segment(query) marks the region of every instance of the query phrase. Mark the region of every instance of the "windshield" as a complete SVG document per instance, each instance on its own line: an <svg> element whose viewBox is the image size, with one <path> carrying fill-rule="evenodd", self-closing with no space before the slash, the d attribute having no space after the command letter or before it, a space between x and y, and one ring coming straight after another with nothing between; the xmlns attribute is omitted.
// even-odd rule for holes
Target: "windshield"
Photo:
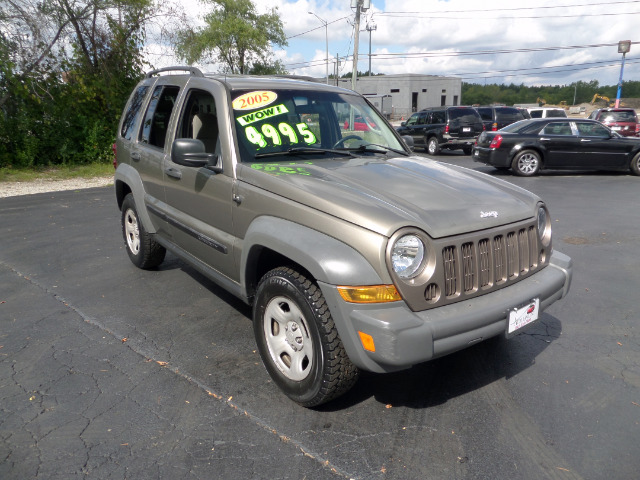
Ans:
<svg viewBox="0 0 640 480"><path fill-rule="evenodd" d="M253 162L257 158L268 157L271 162L279 156L296 155L326 154L336 150L353 152L357 154L388 153L398 150L405 152L404 147L376 110L359 95L337 92L287 89L289 90L232 91L232 105L242 162Z"/></svg>

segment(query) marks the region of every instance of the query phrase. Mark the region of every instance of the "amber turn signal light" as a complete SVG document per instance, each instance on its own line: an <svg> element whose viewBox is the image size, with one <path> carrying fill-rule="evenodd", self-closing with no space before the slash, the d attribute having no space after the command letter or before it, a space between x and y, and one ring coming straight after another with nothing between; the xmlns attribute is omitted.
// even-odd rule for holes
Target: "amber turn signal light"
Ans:
<svg viewBox="0 0 640 480"><path fill-rule="evenodd" d="M359 336L364 349L368 351L375 352L375 344L372 336L363 332L359 331L358 332Z"/></svg>
<svg viewBox="0 0 640 480"><path fill-rule="evenodd" d="M376 285L372 286L338 286L337 288L341 296L346 302L353 303L382 303L400 301L401 297L394 285Z"/></svg>

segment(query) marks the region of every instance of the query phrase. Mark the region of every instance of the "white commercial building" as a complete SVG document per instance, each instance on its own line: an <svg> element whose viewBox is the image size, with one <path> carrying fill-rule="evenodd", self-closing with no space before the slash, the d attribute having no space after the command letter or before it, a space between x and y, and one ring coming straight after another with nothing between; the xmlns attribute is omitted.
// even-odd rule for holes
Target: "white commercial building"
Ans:
<svg viewBox="0 0 640 480"><path fill-rule="evenodd" d="M450 105L460 105L461 99L462 80L454 77L414 74L400 74L396 75L383 75L358 77L355 90L365 96L369 97L370 101L386 116L393 119L406 118L412 113L428 107ZM344 88L351 88L351 78L340 78L338 85Z"/></svg>

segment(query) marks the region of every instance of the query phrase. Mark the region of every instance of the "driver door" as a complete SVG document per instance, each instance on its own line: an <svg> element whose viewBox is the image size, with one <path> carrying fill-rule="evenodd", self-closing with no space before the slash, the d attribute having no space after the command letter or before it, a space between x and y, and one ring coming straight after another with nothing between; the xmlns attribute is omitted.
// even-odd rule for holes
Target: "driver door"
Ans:
<svg viewBox="0 0 640 480"><path fill-rule="evenodd" d="M224 165L226 171L217 173L205 167L200 168L184 166L174 163L169 154L166 158L164 167L165 181L165 192L168 221L175 243L180 247L208 266L236 282L239 280L233 254L234 243L232 213L232 198L233 180L228 173L231 165L225 165L227 156L221 147L219 125L223 124L218 118L218 106L223 98L220 92L218 101L209 83L198 89L197 82L192 80L187 86L177 121L175 138L188 138L199 139L204 143L206 152L217 154L218 165Z"/></svg>

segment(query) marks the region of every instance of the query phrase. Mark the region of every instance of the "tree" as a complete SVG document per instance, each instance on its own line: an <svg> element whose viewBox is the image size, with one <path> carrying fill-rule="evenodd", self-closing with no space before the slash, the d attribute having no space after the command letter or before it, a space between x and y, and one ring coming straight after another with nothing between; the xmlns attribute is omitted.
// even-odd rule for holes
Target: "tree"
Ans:
<svg viewBox="0 0 640 480"><path fill-rule="evenodd" d="M36 166L52 164L108 161L118 119L131 90L141 75L143 66L141 50L145 35L145 23L163 9L152 8L152 0L7 0L0 11L0 166Z"/></svg>
<svg viewBox="0 0 640 480"><path fill-rule="evenodd" d="M271 45L283 46L287 45L282 23L275 7L265 14L258 14L252 0L200 0L204 4L214 9L202 17L206 23L205 27L193 29L189 28L180 31L176 45L176 54L190 64L197 62L222 63L224 72L247 74L253 69L264 70L271 62ZM282 70L275 63L276 70Z"/></svg>

